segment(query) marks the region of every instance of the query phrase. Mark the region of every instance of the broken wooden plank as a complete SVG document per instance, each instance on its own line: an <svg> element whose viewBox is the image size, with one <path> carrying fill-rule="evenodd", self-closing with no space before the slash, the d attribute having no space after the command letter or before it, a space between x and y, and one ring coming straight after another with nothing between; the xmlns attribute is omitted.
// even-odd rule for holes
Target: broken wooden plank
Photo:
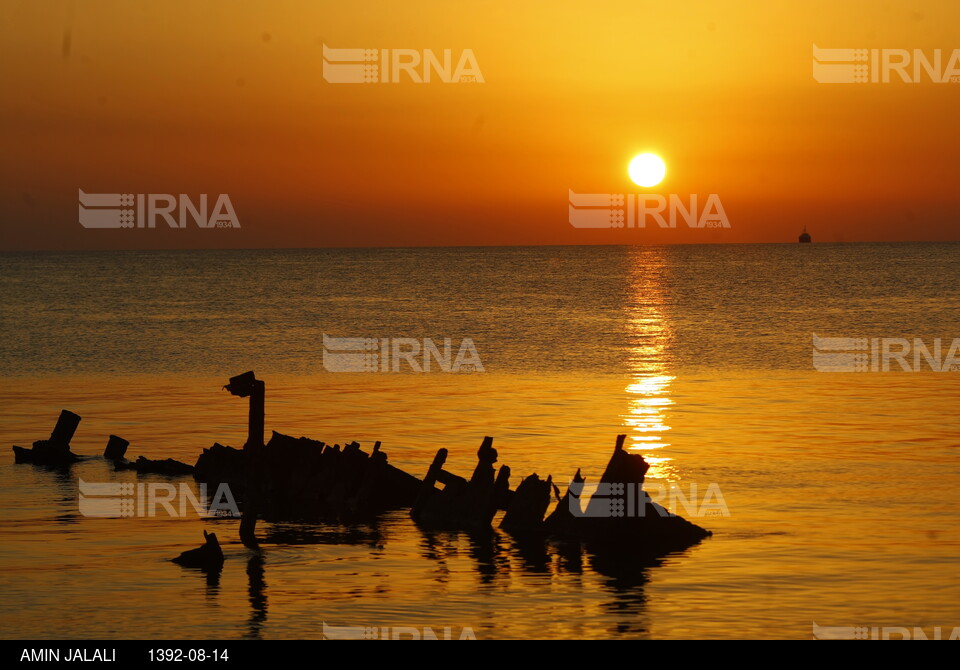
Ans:
<svg viewBox="0 0 960 670"><path fill-rule="evenodd" d="M15 463L20 464L26 463L54 467L63 467L80 460L79 456L71 452L70 443L81 419L79 415L64 409L60 414L49 439L35 441L30 449L14 445Z"/></svg>
<svg viewBox="0 0 960 670"><path fill-rule="evenodd" d="M81 420L80 416L68 410L62 409L56 424L48 441L65 452L69 452L70 443Z"/></svg>
<svg viewBox="0 0 960 670"><path fill-rule="evenodd" d="M118 461L123 459L129 445L128 441L116 435L110 434L108 441L103 453L103 458L110 460Z"/></svg>

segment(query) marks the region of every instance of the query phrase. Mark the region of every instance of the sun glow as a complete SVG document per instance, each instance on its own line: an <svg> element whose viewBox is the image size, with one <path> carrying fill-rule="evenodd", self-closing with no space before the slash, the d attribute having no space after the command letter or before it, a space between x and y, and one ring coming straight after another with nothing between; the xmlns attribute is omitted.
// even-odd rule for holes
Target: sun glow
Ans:
<svg viewBox="0 0 960 670"><path fill-rule="evenodd" d="M649 153L645 153L637 156L632 159L628 167L628 174L633 182L643 187L649 187L654 186L661 182L665 176L666 168L665 164L662 159L654 154Z"/></svg>

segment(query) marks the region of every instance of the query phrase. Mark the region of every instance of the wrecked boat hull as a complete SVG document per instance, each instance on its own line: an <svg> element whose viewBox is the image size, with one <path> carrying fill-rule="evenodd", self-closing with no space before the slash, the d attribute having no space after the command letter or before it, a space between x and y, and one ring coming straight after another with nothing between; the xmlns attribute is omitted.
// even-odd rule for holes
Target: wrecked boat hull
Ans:
<svg viewBox="0 0 960 670"><path fill-rule="evenodd" d="M296 438L276 432L265 445L263 439L264 383L252 371L233 377L225 388L235 396L250 398L248 438L242 450L216 443L201 453L194 466L171 459L125 461L124 456L129 442L112 434L103 455L118 469L170 476L191 476L210 487L227 484L243 508L239 534L244 544L256 548L255 525L260 518L270 521L333 521L348 523L369 520L386 511L409 508L412 519L423 529L490 532L496 514L504 512L498 527L527 544L550 540L582 547L600 563L623 557L651 559L688 548L709 537L712 533L652 503L642 487L649 466L641 455L629 453L623 446L626 435L618 435L615 448L599 482L618 495L627 491L629 513L623 514L623 501L594 495L584 510L579 499L585 481L578 470L562 498L550 475L544 481L535 473L524 478L514 491L510 489L510 468L504 464L495 470L498 454L491 437L485 437L477 453L477 465L469 480L444 469L448 451L439 449L423 481L391 464L378 441L368 454L357 442L331 445L304 437ZM68 447L81 417L63 409L49 440L38 440L31 449L14 446L15 462L66 467L80 459ZM205 535L208 543L196 556L216 559L219 544ZM559 502L550 515L546 514L554 498Z"/></svg>

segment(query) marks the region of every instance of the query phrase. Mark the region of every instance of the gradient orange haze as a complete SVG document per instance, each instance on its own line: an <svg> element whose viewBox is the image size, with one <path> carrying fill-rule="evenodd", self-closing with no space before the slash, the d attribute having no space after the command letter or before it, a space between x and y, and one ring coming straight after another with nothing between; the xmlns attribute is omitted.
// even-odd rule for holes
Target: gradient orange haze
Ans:
<svg viewBox="0 0 960 670"><path fill-rule="evenodd" d="M230 0L196 3L23 1L0 5L1 249L55 249L763 242L793 242L804 225L817 241L957 240L960 83L818 84L811 75L811 47L942 49L945 61L960 42L960 4L953 2L636 2L392 2L336 3ZM238 230L86 230L77 221L77 191L230 195L242 227ZM577 230L567 222L567 191L719 195L732 227L726 230L687 229ZM332 84L322 78L322 45L335 48L451 50L454 58L471 48L485 82ZM643 190L628 180L629 159L648 150L667 161L667 177L659 186Z"/></svg>

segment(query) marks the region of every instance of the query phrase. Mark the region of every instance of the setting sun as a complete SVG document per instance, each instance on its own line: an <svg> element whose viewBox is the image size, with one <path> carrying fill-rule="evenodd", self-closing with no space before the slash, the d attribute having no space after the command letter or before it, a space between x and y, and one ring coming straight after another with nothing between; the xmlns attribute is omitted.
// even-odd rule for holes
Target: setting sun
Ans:
<svg viewBox="0 0 960 670"><path fill-rule="evenodd" d="M662 159L654 154L649 153L645 153L637 156L632 159L628 167L628 172L631 179L637 184L644 187L649 187L654 186L661 182L665 175L666 167Z"/></svg>

